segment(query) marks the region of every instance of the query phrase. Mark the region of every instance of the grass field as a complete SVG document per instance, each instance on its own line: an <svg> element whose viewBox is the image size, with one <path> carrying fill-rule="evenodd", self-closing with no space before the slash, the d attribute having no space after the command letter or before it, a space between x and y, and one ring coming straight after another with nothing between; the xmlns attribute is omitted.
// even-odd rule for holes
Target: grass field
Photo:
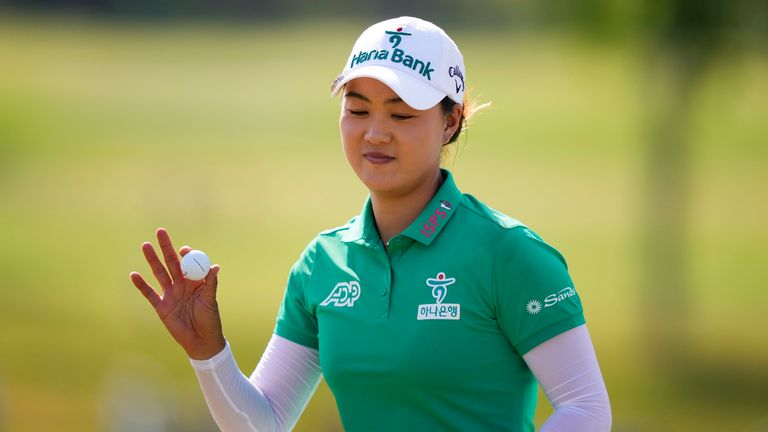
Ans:
<svg viewBox="0 0 768 432"><path fill-rule="evenodd" d="M125 417L166 425L166 430L209 430L213 426L188 362L127 278L132 269L148 273L138 246L164 225L177 243L205 249L222 267L219 293L226 334L244 371L250 373L270 335L288 270L304 246L319 230L338 225L359 211L366 193L344 161L337 132L338 100L329 98L329 88L363 23L303 22L237 26L189 24L159 25L0 17L0 270L4 280L0 308L0 431L118 430ZM559 34L457 32L451 32L465 54L469 86L477 100L494 104L475 118L454 159L448 162L461 188L529 225L565 254L581 296L613 403L616 431L768 431L768 397L753 384L767 382L768 234L768 58L756 54L732 53L715 60L696 94L689 133L693 140L688 262L690 342L704 364L719 365L690 389L673 380L661 378L649 360L653 346L641 344L646 308L642 296L640 256L645 96L648 84L641 44L590 44ZM340 426L333 399L323 385L296 430L339 430ZM539 425L550 410L542 397L537 419Z"/></svg>

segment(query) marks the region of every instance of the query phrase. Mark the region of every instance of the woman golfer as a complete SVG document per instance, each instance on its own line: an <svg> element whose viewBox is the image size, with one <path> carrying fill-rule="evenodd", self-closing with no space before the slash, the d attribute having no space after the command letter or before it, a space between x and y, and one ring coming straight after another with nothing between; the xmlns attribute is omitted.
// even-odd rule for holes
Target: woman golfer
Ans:
<svg viewBox="0 0 768 432"><path fill-rule="evenodd" d="M292 267L274 333L255 371L248 378L239 370L222 330L215 297L219 267L214 265L204 281L185 280L168 233L160 228L157 233L165 267L149 242L141 247L164 294L160 295L137 273L130 274L133 282L153 306L166 327L189 356L214 419L223 431L292 429L323 375L335 397L346 431L532 431L538 382L555 409L541 431L609 431L611 420L609 400L586 325L578 292L569 276L563 257L529 228L460 191L451 173L440 168L442 148L455 141L469 112L464 100L467 76L460 51L445 32L431 23L408 16L376 23L361 34L332 90L341 95L340 133L348 164L371 193L361 213L343 226L325 231L312 240Z"/></svg>

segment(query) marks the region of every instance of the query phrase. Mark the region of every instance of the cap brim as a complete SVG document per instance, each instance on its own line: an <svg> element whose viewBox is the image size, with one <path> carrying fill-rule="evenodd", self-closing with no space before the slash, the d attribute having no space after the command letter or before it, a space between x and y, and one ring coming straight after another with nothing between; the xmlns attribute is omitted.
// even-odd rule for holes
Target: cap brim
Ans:
<svg viewBox="0 0 768 432"><path fill-rule="evenodd" d="M356 78L366 77L376 79L382 82L388 86L407 104L413 108L419 110L426 110L431 108L443 99L446 95L433 87L425 83L423 79L417 78L404 71L378 65L369 65L371 66L359 67L351 71L338 82L330 95L335 96L346 83Z"/></svg>

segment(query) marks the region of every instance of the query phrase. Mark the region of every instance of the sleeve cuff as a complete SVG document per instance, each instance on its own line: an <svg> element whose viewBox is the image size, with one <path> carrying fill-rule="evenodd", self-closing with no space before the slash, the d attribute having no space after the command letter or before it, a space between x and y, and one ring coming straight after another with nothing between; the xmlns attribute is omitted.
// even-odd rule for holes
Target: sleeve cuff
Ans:
<svg viewBox="0 0 768 432"><path fill-rule="evenodd" d="M316 336L309 335L302 331L295 330L284 322L277 322L274 333L283 338L308 348L315 349L315 350L319 349L319 343Z"/></svg>
<svg viewBox="0 0 768 432"><path fill-rule="evenodd" d="M521 356L525 354L540 344L555 336L585 323L585 319L583 314L579 313L579 314L570 316L558 321L526 338L517 344L515 346Z"/></svg>
<svg viewBox="0 0 768 432"><path fill-rule="evenodd" d="M233 357L229 342L225 340L225 347L218 353L212 357L208 359L204 360L197 360L189 358L189 360L193 368L197 370L210 370L215 368L229 359Z"/></svg>

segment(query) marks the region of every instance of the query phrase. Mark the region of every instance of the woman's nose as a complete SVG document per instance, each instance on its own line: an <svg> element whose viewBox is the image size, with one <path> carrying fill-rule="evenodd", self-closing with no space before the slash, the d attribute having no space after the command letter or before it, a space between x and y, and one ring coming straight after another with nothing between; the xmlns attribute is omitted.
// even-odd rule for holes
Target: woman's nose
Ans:
<svg viewBox="0 0 768 432"><path fill-rule="evenodd" d="M366 130L364 137L366 141L372 144L385 144L391 141L391 134L389 130L383 122L378 120L372 119Z"/></svg>

